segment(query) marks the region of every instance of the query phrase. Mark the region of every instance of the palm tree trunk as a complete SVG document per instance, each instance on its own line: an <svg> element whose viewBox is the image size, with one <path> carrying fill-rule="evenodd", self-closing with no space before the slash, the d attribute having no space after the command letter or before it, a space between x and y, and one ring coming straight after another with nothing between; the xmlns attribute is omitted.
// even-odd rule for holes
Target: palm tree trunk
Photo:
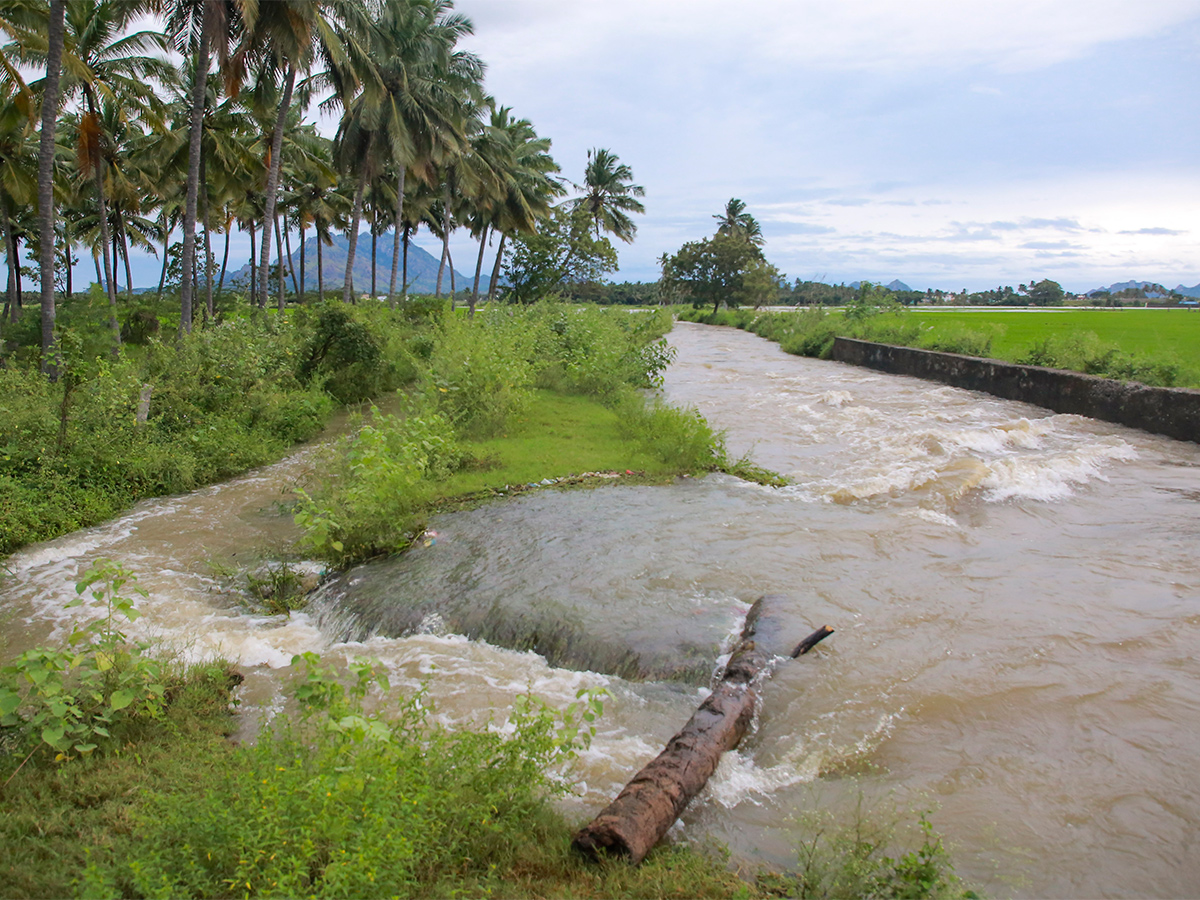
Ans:
<svg viewBox="0 0 1200 900"><path fill-rule="evenodd" d="M281 231L280 216L276 215L274 219L274 224L278 261L277 308L278 312L282 315L286 309L285 292L284 259L284 251Z"/></svg>
<svg viewBox="0 0 1200 900"><path fill-rule="evenodd" d="M401 165L398 179L396 216L395 214L393 241L392 259L389 289L389 304L390 308L395 308L395 294L400 236L402 224L403 203L406 175L406 166Z"/></svg>
<svg viewBox="0 0 1200 900"><path fill-rule="evenodd" d="M111 282L113 286L114 293L119 294L121 290L121 286L119 270L121 259L119 249L119 228L113 224L111 235Z"/></svg>
<svg viewBox="0 0 1200 900"><path fill-rule="evenodd" d="M293 261L293 253L290 242L290 227L286 227L287 223L285 218L284 239L288 263L288 269L297 303L301 301L301 294L297 280L297 275Z"/></svg>
<svg viewBox="0 0 1200 900"><path fill-rule="evenodd" d="M377 295L377 278L376 274L377 262L377 213L373 206L371 221L371 233L372 237L371 256L371 292L373 298Z"/></svg>
<svg viewBox="0 0 1200 900"><path fill-rule="evenodd" d="M270 232L267 226L275 217L278 187L280 175L283 132L291 101L296 75L295 66L289 64L285 81L283 94L278 111L272 139L270 163L267 182L265 199L263 244L260 250L261 256L261 289L259 295L259 306L265 309L269 292L269 269L270 253L269 244Z"/></svg>
<svg viewBox="0 0 1200 900"><path fill-rule="evenodd" d="M480 246L474 278L472 293L469 303L469 317L473 318L479 294L479 285L481 274L484 255L488 236L489 227L486 223L480 236Z"/></svg>
<svg viewBox="0 0 1200 900"><path fill-rule="evenodd" d="M251 302L257 304L257 294L258 286L256 261L257 259L256 227L254 222L250 222L249 232L251 244L250 263L250 292Z"/></svg>
<svg viewBox="0 0 1200 900"><path fill-rule="evenodd" d="M119 352L120 342L120 334L116 311L117 306L115 276L116 272L116 262L110 258L108 214L103 185L102 160L96 163L96 183L98 198L99 219L105 276L107 283L110 312L110 326L114 335L114 353Z"/></svg>
<svg viewBox="0 0 1200 900"><path fill-rule="evenodd" d="M367 180L365 168L360 173L353 204L351 229L348 235L349 245L348 249L342 298L344 303L350 302L353 289L353 266L355 258L358 233L361 219L363 199Z"/></svg>
<svg viewBox="0 0 1200 900"><path fill-rule="evenodd" d="M449 254L449 241L451 213L450 208L450 178L448 172L444 186L444 210L443 233L443 250L439 268L435 296L440 297L442 288L443 276Z"/></svg>
<svg viewBox="0 0 1200 900"><path fill-rule="evenodd" d="M456 295L455 272L452 255L447 245L446 251L447 263L450 275L450 291L453 307L453 300Z"/></svg>
<svg viewBox="0 0 1200 900"><path fill-rule="evenodd" d="M196 50L195 82L193 86L189 133L188 168L183 230L180 333L191 331L193 314L193 295L192 290L195 261L195 224L197 212L200 176L201 143L211 45L208 21L209 17L205 16L205 21Z"/></svg>
<svg viewBox="0 0 1200 900"><path fill-rule="evenodd" d="M101 274L100 261L98 255L93 248L92 254L95 267L96 277L96 283L107 291L105 277Z"/></svg>
<svg viewBox="0 0 1200 900"><path fill-rule="evenodd" d="M2 198L0 198L0 226L3 232L8 274L4 312L0 319L0 324L10 316L16 322L16 266L19 264L12 232L11 221Z"/></svg>
<svg viewBox="0 0 1200 900"><path fill-rule="evenodd" d="M20 312L23 308L23 291L20 266L16 267L16 313L14 313L14 318L19 317ZM18 247L16 235L14 236L14 248Z"/></svg>
<svg viewBox="0 0 1200 900"><path fill-rule="evenodd" d="M323 273L323 268L322 237L318 229L317 234L317 259L318 271L317 275L318 285L318 302L324 302Z"/></svg>
<svg viewBox="0 0 1200 900"><path fill-rule="evenodd" d="M507 235L502 232L490 282L488 296L489 303L493 301L496 293L503 255L504 247Z"/></svg>
<svg viewBox="0 0 1200 900"><path fill-rule="evenodd" d="M214 290L213 286L214 272L214 262L211 244L210 206L207 185L207 176L203 180L205 185L204 194L203 216L205 255L205 309L206 321L211 322L214 312Z"/></svg>
<svg viewBox="0 0 1200 900"><path fill-rule="evenodd" d="M232 228L232 220L231 218L225 222L225 232L224 249L221 273L217 288L217 294L220 295L223 289L223 283L226 276L230 246L230 236ZM215 315L215 309L209 309L210 318Z"/></svg>
<svg viewBox="0 0 1200 900"><path fill-rule="evenodd" d="M170 232L168 229L169 220L165 206L160 215L161 219L161 227L163 235L163 263L160 275L160 279L157 290L157 299L161 300L166 277L169 259L169 244Z"/></svg>
<svg viewBox="0 0 1200 900"><path fill-rule="evenodd" d="M123 216L118 212L118 224L120 229L121 247L126 277L126 291L131 297L133 292L127 230Z"/></svg>
<svg viewBox="0 0 1200 900"><path fill-rule="evenodd" d="M411 230L406 224L404 227L403 246L403 261L402 284L402 301L407 303L408 285L407 273L408 251L409 247Z"/></svg>
<svg viewBox="0 0 1200 900"><path fill-rule="evenodd" d="M306 275L305 264L306 266L306 229L304 219L300 219L300 267L299 278L300 288L298 302L303 302L306 285L305 279Z"/></svg>
<svg viewBox="0 0 1200 900"><path fill-rule="evenodd" d="M55 309L54 272L55 215L53 192L53 167L55 148L55 136L60 96L59 86L65 31L65 12L66 0L50 0L49 9L46 75L44 82L39 154L38 195L41 282L41 370L52 382L58 378L58 365L54 344Z"/></svg>

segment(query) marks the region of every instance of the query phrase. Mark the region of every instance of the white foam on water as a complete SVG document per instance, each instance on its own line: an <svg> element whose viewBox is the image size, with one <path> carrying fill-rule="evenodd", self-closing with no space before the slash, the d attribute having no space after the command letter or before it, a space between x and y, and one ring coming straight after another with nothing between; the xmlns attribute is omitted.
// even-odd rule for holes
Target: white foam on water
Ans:
<svg viewBox="0 0 1200 900"><path fill-rule="evenodd" d="M904 511L901 515L958 530L962 529L961 524L954 517L942 512L923 507L916 508Z"/></svg>
<svg viewBox="0 0 1200 900"><path fill-rule="evenodd" d="M816 767L803 768L787 763L761 768L757 766L752 756L735 749L723 755L716 770L701 795L700 802L715 802L726 808L732 808L746 801L761 804L761 799L780 790L802 783L810 782L818 776L820 770Z"/></svg>
<svg viewBox="0 0 1200 900"><path fill-rule="evenodd" d="M1076 488L1094 480L1107 480L1104 470L1111 463L1138 459L1138 452L1119 438L1112 441L1084 447L1074 451L1034 458L1026 457L998 460L990 465L990 475L981 485L986 491L985 498L992 502L1020 499L1040 501L1057 501L1072 496Z"/></svg>
<svg viewBox="0 0 1200 900"><path fill-rule="evenodd" d="M838 390L824 392L819 396L817 402L827 406L840 409L848 403L853 402L853 396L850 391Z"/></svg>

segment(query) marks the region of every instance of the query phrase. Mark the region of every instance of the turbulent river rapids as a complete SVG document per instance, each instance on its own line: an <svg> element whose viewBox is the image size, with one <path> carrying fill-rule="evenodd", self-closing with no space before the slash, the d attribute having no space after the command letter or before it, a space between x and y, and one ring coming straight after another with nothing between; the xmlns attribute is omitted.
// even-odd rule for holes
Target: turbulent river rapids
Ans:
<svg viewBox="0 0 1200 900"><path fill-rule="evenodd" d="M579 821L602 807L690 716L751 602L764 593L787 595L797 640L824 623L837 630L813 655L780 663L766 686L758 724L676 826L677 838L723 841L735 855L783 867L794 861L796 817L865 789L910 809L933 809L932 822L950 841L958 873L990 894L1045 897L1194 896L1200 875L1200 447L962 390L789 355L752 334L680 323L669 337L679 355L666 374L665 396L673 403L696 406L739 453L790 477L792 486L776 490L717 475L661 486L615 485L571 492L547 490L432 520L437 539L401 558L360 566L323 586L306 611L285 619L252 615L224 589L221 573L286 545L296 535L286 510L289 492L310 466L310 452L193 494L144 502L117 520L26 549L9 559L0 590L6 656L63 634L75 578L97 556L123 561L151 594L134 629L199 657L220 651L244 668L242 716L248 721L280 710L292 654L312 649L335 661L359 654L378 658L410 689L425 682L442 720L477 723L503 716L514 696L527 690L563 706L583 687L606 687L610 694L594 745L576 762L577 794L565 804Z"/></svg>

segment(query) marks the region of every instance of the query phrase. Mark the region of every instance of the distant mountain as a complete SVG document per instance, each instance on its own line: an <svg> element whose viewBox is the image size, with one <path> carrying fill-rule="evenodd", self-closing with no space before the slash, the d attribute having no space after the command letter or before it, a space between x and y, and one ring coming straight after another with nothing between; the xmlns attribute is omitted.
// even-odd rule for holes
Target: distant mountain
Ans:
<svg viewBox="0 0 1200 900"><path fill-rule="evenodd" d="M913 290L907 285L898 279L897 278L883 287L893 291L908 291ZM850 288L856 290L860 288L863 282L861 281L855 281L846 285Z"/></svg>
<svg viewBox="0 0 1200 900"><path fill-rule="evenodd" d="M408 252L408 277L410 293L435 293L440 259L410 241ZM349 242L345 235L334 235L332 245L321 248L324 287L327 292L338 289L343 285ZM353 269L353 281L355 292L360 295L371 291L371 235L363 232L358 238ZM376 252L376 294L387 294L391 276L393 236L390 231L378 237ZM304 243L304 290L315 290L318 286L317 261L317 239L311 236ZM250 268L248 263L227 277L233 284L248 281ZM460 290L471 287L472 280L455 269L455 289ZM293 247L292 265L299 279L301 251L299 247ZM443 292L449 293L451 273L448 268L443 279ZM486 281L490 278L491 266L485 266L485 272L481 279L481 289L486 289ZM403 265L403 245L397 267L397 292Z"/></svg>
<svg viewBox="0 0 1200 900"><path fill-rule="evenodd" d="M1088 296L1098 293L1106 292L1112 294L1125 290L1141 290L1146 291L1146 296L1152 298L1165 296L1168 292L1163 285L1146 281L1138 281L1132 280L1127 282L1115 283L1107 287L1101 287L1087 292Z"/></svg>
<svg viewBox="0 0 1200 900"><path fill-rule="evenodd" d="M1176 292L1188 297L1200 299L1200 283L1192 287L1187 287L1181 284L1174 289Z"/></svg>

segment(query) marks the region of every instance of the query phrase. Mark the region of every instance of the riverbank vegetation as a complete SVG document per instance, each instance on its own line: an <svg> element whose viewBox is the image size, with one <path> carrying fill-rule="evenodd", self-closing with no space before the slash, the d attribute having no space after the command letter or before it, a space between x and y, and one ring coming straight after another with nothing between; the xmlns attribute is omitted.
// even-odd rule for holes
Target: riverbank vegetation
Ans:
<svg viewBox="0 0 1200 900"><path fill-rule="evenodd" d="M394 414L373 409L362 425L322 451L312 484L303 490L296 519L305 529L304 545L313 553L339 564L401 549L423 530L428 512L460 498L508 492L509 488L599 470L654 479L721 469L750 474L748 462L728 461L722 440L695 411L679 411L637 392L656 385L672 355L662 336L672 323L667 312L637 314L551 304L497 309L471 320L447 314L436 321L414 345L418 375L401 399L401 410Z"/></svg>
<svg viewBox="0 0 1200 900"><path fill-rule="evenodd" d="M136 617L136 582L118 564L100 563L78 586L98 609L93 624L80 626L71 652L30 650L0 671L0 793L7 814L0 820L0 893L7 897L448 896L551 897L972 897L955 876L943 844L924 818L907 842L876 816L872 826L861 815L852 829L834 827L825 819L802 832L793 874L730 870L723 855L677 845L660 847L637 869L618 861L595 866L570 853L570 826L552 803L572 788L570 761L591 742L604 695L585 691L566 710L552 711L531 696L520 696L507 717L484 728L449 730L439 724L428 697L398 695L380 665L356 658L338 669L311 653L296 658L286 714L267 722L255 744L230 743L232 687L241 679L221 660L191 666L150 656L121 633L120 622Z"/></svg>
<svg viewBox="0 0 1200 900"><path fill-rule="evenodd" d="M785 352L828 359L837 336L1083 372L1092 375L1159 386L1200 388L1200 317L1183 310L1064 311L1005 313L908 310L884 297L860 293L856 301L837 313L815 308L786 312L766 312L737 308L713 312L687 307L676 308L679 319L741 328L778 342Z"/></svg>
<svg viewBox="0 0 1200 900"><path fill-rule="evenodd" d="M319 465L326 467L300 511L313 545L330 552L346 528L360 535L344 558L401 546L417 515L455 497L589 471L631 471L654 479L721 468L760 478L747 461L727 460L721 439L696 414L646 402L638 390L653 387L671 356L662 337L672 321L666 312L640 314L548 304L502 307L470 319L440 302L344 305L337 302L267 315L247 306L228 308L225 321L182 336L127 344L115 360L94 346L104 339L103 316L69 306L61 378L52 383L14 354L0 374L0 553L106 519L141 498L183 491L245 471L316 435L337 406L385 397L403 387L402 411L368 415L365 428L326 451ZM371 507L377 525L352 524ZM378 538L360 537L375 528Z"/></svg>

